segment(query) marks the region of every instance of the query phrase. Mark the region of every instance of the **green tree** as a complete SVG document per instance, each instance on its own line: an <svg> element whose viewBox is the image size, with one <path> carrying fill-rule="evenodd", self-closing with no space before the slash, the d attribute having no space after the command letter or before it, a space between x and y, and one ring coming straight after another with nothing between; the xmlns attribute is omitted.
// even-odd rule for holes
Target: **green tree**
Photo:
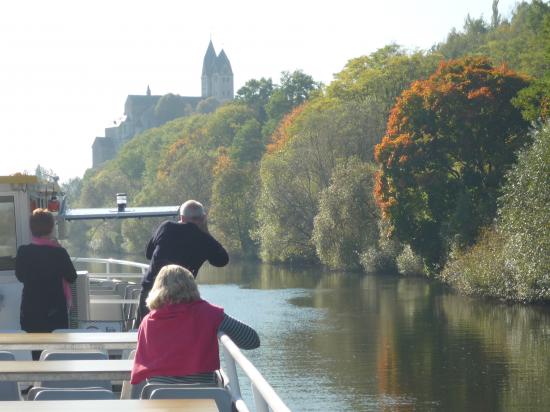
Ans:
<svg viewBox="0 0 550 412"><path fill-rule="evenodd" d="M356 270L360 268L360 255L366 249L377 246L378 240L378 229L379 211L375 203L373 195L373 177L376 169L374 165L365 163L356 157L351 157L344 163L336 167L332 174L330 186L321 192L319 203L319 211L314 220L313 239L317 253L322 263L334 269L347 269Z"/></svg>
<svg viewBox="0 0 550 412"><path fill-rule="evenodd" d="M517 284L517 299L531 301L550 300L550 122L535 130L533 144L521 152L518 158L518 162L508 174L502 197L500 201L501 207L499 211L499 229L507 238L503 254L506 258L506 266L512 269L515 284Z"/></svg>
<svg viewBox="0 0 550 412"><path fill-rule="evenodd" d="M265 140L262 135L260 123L255 119L250 119L243 124L237 132L230 148L230 155L233 160L240 163L252 162L256 162L260 160L265 150Z"/></svg>
<svg viewBox="0 0 550 412"><path fill-rule="evenodd" d="M254 118L254 112L245 105L238 103L230 103L221 107L209 116L205 132L205 138L206 148L210 149L214 149L221 146L226 147L230 147L239 129L248 121Z"/></svg>
<svg viewBox="0 0 550 412"><path fill-rule="evenodd" d="M160 125L165 123L176 118L184 116L187 114L186 109L186 104L184 100L181 96L172 94L171 93L165 95L160 98L156 105L154 109L154 114L158 125Z"/></svg>
<svg viewBox="0 0 550 412"><path fill-rule="evenodd" d="M435 70L440 59L440 55L417 52L410 54L403 48L395 44L390 44L369 55L352 59L348 62L343 70L335 75L335 79L327 88L327 96L340 99L346 102L361 102L366 99L379 106L380 112L384 114L384 123L391 108L395 104L395 100L404 89L408 88L413 81L426 78Z"/></svg>
<svg viewBox="0 0 550 412"><path fill-rule="evenodd" d="M281 75L280 84L271 94L265 108L268 118L263 130L264 136L269 136L276 128L281 119L294 108L305 102L311 94L320 89L320 84L316 83L312 77L304 73L300 69L291 73L284 71Z"/></svg>
<svg viewBox="0 0 550 412"><path fill-rule="evenodd" d="M196 110L198 113L205 114L212 113L216 111L221 104L216 98L212 96L200 101L197 106Z"/></svg>
<svg viewBox="0 0 550 412"><path fill-rule="evenodd" d="M236 94L236 100L245 104L255 112L258 121L263 124L267 119L267 115L265 108L274 90L274 85L271 78L266 79L262 77L260 80L252 79L246 82L244 86L239 89Z"/></svg>
<svg viewBox="0 0 550 412"><path fill-rule="evenodd" d="M257 257L257 243L250 238L255 226L255 214L250 211L254 210L256 199L259 193L259 183L257 166L247 165L240 167L228 160L225 166L217 169L212 189L212 207L209 214L209 219L213 224L223 243L230 250L246 257Z"/></svg>
<svg viewBox="0 0 550 412"><path fill-rule="evenodd" d="M385 217L389 219L399 240L408 244L421 256L432 270L443 264L450 243L456 242L460 245L472 244L480 227L490 224L496 213L496 199L505 173L515 160L515 151L527 142L526 133L528 125L519 112L511 103L511 99L528 84L525 79L503 67L494 68L485 58L466 58L442 63L438 69L428 80L416 82L402 94L392 111L385 136L376 149L376 158L381 167L377 180L376 195Z"/></svg>

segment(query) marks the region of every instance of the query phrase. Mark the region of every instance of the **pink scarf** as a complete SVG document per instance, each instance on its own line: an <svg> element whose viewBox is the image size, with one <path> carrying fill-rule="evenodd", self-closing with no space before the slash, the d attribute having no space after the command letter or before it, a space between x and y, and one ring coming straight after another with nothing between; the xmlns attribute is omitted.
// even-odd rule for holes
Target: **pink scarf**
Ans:
<svg viewBox="0 0 550 412"><path fill-rule="evenodd" d="M61 246L56 239L49 238L37 237L32 236L31 243L37 245L42 246L57 247L61 247ZM70 310L72 306L72 293L71 288L69 283L63 278L62 280L63 290L67 305L67 309Z"/></svg>

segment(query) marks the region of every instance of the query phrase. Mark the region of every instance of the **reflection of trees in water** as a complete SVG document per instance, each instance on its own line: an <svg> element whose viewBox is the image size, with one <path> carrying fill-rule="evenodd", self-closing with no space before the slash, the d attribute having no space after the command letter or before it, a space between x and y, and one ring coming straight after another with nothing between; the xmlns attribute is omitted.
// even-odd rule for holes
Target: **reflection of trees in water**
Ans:
<svg viewBox="0 0 550 412"><path fill-rule="evenodd" d="M320 380L328 379L330 389L340 392L350 410L429 410L435 408L442 410L496 410L502 403L502 389L508 375L503 352L487 350L481 338L467 333L460 329L450 328L445 312L441 306L442 293L439 286L419 279L326 274L319 279L310 299L301 298L299 304L326 309L326 315L316 321L322 324L308 326L304 332L284 336L286 347L302 347L310 356L293 358L290 367L304 371Z"/></svg>
<svg viewBox="0 0 550 412"><path fill-rule="evenodd" d="M549 338L550 322L550 311L548 307L525 306L517 304L512 305L472 300L460 296L446 295L441 300L441 308L445 311L450 327L465 331L478 337L488 352L499 351L509 365L506 381L502 383L501 410L543 410L550 402L550 393L547 389L550 385L550 342Z"/></svg>

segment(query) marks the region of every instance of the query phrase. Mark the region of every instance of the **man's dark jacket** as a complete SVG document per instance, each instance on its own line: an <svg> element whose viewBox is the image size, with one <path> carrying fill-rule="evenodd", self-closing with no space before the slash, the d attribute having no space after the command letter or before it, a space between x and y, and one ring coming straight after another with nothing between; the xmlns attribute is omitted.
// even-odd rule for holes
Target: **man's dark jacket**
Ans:
<svg viewBox="0 0 550 412"><path fill-rule="evenodd" d="M209 234L204 232L194 223L178 223L167 220L160 225L148 243L146 250L146 257L151 260L150 266L142 281L142 286L150 290L160 269L167 264L176 264L184 267L191 271L195 278L201 266L206 261L215 266L220 267L225 266L229 260L228 254L221 244Z"/></svg>

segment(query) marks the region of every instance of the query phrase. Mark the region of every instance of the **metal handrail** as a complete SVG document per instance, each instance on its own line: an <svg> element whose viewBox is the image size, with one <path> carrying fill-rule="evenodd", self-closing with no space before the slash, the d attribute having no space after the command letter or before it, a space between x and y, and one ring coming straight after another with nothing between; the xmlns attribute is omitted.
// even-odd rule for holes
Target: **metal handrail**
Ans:
<svg viewBox="0 0 550 412"><path fill-rule="evenodd" d="M142 273L148 269L149 265L147 264L130 261L116 259L110 258L94 258L96 257L91 258L73 257L72 260L75 263L81 262L88 263L106 263L106 273L110 273L110 265L113 264L123 265L127 266L134 267L141 269Z"/></svg>
<svg viewBox="0 0 550 412"><path fill-rule="evenodd" d="M221 333L217 336L222 345L224 351L230 390L235 399L241 400L241 396L236 369L236 363L251 381L256 410L260 412L269 411L269 407L274 412L290 412L290 410L284 403L271 386L251 362L247 359L236 345L227 335ZM239 410L239 404L236 405Z"/></svg>

